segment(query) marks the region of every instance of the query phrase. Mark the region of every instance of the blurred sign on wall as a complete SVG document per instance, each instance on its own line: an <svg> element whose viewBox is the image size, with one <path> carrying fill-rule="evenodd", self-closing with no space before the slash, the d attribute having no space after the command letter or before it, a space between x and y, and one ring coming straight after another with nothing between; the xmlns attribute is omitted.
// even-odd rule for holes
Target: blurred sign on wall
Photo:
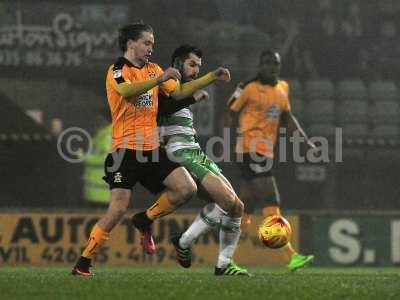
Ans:
<svg viewBox="0 0 400 300"><path fill-rule="evenodd" d="M128 10L127 4L105 4L95 3L89 4L71 3L57 4L52 1L44 1L38 6L36 2L20 1L18 6L10 4L2 13L3 18L0 22L0 66L19 67L17 66L37 67L58 68L73 67L71 68L88 67L113 60L118 53L116 28L128 20Z"/></svg>
<svg viewBox="0 0 400 300"><path fill-rule="evenodd" d="M72 265L79 256L92 227L101 215L97 214L73 213L1 213L0 218L0 265ZM130 223L129 218L124 219L122 223L115 228L109 242L94 256L94 264L121 265L127 266L150 265L176 266L175 253L173 248L169 241L171 235L186 230L196 215L179 213L161 219L155 222L153 231L157 245L157 252L153 255L148 255L143 252L139 242L139 235ZM243 229L240 243L234 259L239 263L248 266L268 266L280 264L284 264L281 250L269 250L263 246L257 237L257 225L261 223L261 216L257 216L249 227ZM218 252L218 232L210 232L200 238L194 248L194 266L212 266L216 264ZM296 247L298 243L298 217L289 215L288 219L294 228L293 242Z"/></svg>
<svg viewBox="0 0 400 300"><path fill-rule="evenodd" d="M326 216L312 217L312 247L317 258L315 262L319 265L364 266L391 266L400 264L400 214L380 214L369 215L366 214L362 215L348 215Z"/></svg>

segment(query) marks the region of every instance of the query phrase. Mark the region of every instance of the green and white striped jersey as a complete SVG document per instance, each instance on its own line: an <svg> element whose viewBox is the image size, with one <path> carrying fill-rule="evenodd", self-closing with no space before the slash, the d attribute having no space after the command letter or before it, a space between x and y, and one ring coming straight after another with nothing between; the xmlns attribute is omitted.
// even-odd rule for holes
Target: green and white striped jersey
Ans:
<svg viewBox="0 0 400 300"><path fill-rule="evenodd" d="M160 140L165 146L166 152L172 153L178 150L183 149L197 149L201 147L197 142L195 138L195 131L193 125L193 114L189 107L180 110L170 115L166 116L162 116L159 121L159 126Z"/></svg>

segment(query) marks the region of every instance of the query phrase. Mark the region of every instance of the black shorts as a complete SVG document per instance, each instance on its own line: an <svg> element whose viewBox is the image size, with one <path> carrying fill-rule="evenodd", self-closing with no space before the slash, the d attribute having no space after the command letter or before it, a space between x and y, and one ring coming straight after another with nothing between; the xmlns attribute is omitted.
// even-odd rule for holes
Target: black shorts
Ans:
<svg viewBox="0 0 400 300"><path fill-rule="evenodd" d="M110 189L118 188L131 189L134 187L137 182L141 183L145 188L154 194L158 193L165 189L163 182L166 177L175 169L181 166L180 165L170 160L163 148L158 148L150 151L139 151L128 149L118 149L112 153L108 154L104 164L105 174L103 178L109 185Z"/></svg>
<svg viewBox="0 0 400 300"><path fill-rule="evenodd" d="M243 162L236 162L239 166L243 178L249 180L258 177L263 176L268 177L273 175L272 173L273 163L273 159L264 156L257 153L243 153Z"/></svg>

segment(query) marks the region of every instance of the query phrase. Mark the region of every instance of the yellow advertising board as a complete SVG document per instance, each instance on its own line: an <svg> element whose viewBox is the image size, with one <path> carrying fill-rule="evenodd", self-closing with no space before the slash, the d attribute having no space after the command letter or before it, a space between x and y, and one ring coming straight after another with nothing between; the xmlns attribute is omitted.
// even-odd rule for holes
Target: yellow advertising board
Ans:
<svg viewBox="0 0 400 300"><path fill-rule="evenodd" d="M77 260L92 228L102 214L70 213L0 213L0 265L71 265ZM94 264L121 265L127 266L142 265L153 265L172 266L176 265L174 249L169 241L170 236L183 231L187 228L195 217L195 214L177 213L158 220L153 224L153 231L157 247L156 253L152 255L144 253L139 243L139 233L131 226L129 218L125 218L113 231L110 240L94 257ZM270 250L264 247L257 237L257 226L262 220L261 216L255 216L252 223L242 228L242 236L234 258L238 263L248 266L267 266L284 264L281 250ZM195 266L212 266L216 263L218 252L218 231L212 231L199 238L193 248ZM292 241L296 248L298 242L298 218L294 216L287 216L294 229Z"/></svg>

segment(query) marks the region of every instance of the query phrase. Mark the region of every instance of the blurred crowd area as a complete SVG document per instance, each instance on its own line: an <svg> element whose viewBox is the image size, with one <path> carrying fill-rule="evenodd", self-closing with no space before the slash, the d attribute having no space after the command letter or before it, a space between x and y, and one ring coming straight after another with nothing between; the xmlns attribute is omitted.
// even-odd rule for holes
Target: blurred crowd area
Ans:
<svg viewBox="0 0 400 300"><path fill-rule="evenodd" d="M399 55L400 47L398 38L400 2L392 0L356 0L352 1L340 0L315 0L306 2L286 0L281 1L265 0L246 1L242 0L217 0L213 1L177 1L160 5L159 1L146 1L147 5L153 13L169 11L186 18L168 18L168 27L164 26L164 19L159 19L155 24L161 28L160 35L168 39L175 38L174 44L184 40L194 40L201 44L213 57L209 59L219 59L235 68L241 68L240 73L251 74L259 51L268 47L277 48L283 59L283 75L289 78L313 79L320 78L333 80L355 78L369 81L381 79L399 80Z"/></svg>
<svg viewBox="0 0 400 300"><path fill-rule="evenodd" d="M203 50L203 73L221 65L231 69L232 81L228 84L216 84L211 91L212 100L194 108L197 129L203 144L211 137L223 135L222 116L227 109L225 104L238 82L255 77L260 51L269 48L277 49L282 56L282 77L289 81L292 110L311 136L326 137L333 149L337 143L336 129L341 127L344 163L335 163L330 152L331 162L316 165L288 163L279 167L277 173L284 200L283 208L291 209L400 209L400 191L396 181L400 158L398 153L400 134L399 118L400 46L398 37L400 2L392 0L312 0L306 1L276 0L184 0L162 1L157 0L113 1L43 1L43 6L28 0L0 1L0 129L0 179L3 184L0 207L28 206L43 207L78 207L92 205L84 199L84 163L72 164L62 159L57 151L57 141L63 131L71 127L81 127L93 137L103 128L109 124L110 116L105 95L104 79L107 67L119 56L116 31L120 25L141 20L154 27L156 43L152 60L167 68L172 50L182 43L194 43ZM224 163L222 167L229 178L236 184L239 174L234 164ZM141 205L148 205L153 198L140 189L139 196Z"/></svg>

